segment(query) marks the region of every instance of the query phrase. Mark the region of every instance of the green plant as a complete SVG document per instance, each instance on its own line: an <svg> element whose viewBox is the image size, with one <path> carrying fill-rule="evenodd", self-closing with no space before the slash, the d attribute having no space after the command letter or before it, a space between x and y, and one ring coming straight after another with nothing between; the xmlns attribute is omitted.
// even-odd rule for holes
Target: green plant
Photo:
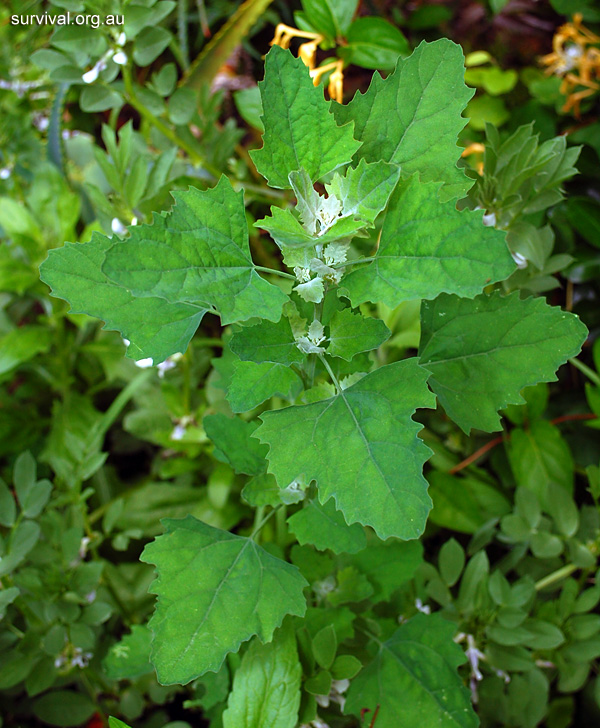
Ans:
<svg viewBox="0 0 600 728"><path fill-rule="evenodd" d="M421 536L432 504L421 469L432 453L418 435L423 426L412 418L415 410L435 407L436 399L464 432L500 430L499 409L523 403L522 388L554 379L558 365L577 354L587 333L577 317L536 299L503 294L500 285L515 269L502 232L482 224L483 212L455 208L471 183L456 166L456 138L464 123L461 113L471 94L462 81L463 59L459 47L445 40L423 44L385 80L376 74L368 91L345 106L327 103L300 60L277 47L269 51L262 91L264 146L251 156L271 187L293 190L297 208L277 207L255 225L271 234L288 270L256 266L251 257L243 198L223 176L213 189L174 193L175 206L120 241L95 232L88 244L70 243L50 253L41 277L76 310L99 317L129 340L128 356L159 361L186 349L203 316L210 312L232 327L213 384L225 392L202 422L217 457L243 478L242 499L255 511L252 524L242 515L235 534L190 517L164 521L166 532L145 548L142 559L156 566L158 576L151 590L159 597L152 621L152 660L162 684L193 683L202 692L195 702L230 726L292 726L316 720L317 708L338 700L347 715L376 714L377 727L395 726L400 709L407 724L475 726L478 722L456 669L467 659L452 638L456 628L439 614L418 614L409 584L422 562ZM381 353L391 331L374 314L376 305L391 308L422 298L419 356L384 362ZM480 552L464 574L463 607L468 609L486 556ZM132 636L111 651L115 665L147 650L149 640ZM442 557L448 584L459 579L461 556L448 545ZM536 496L547 509L551 495L536 483ZM235 673L227 709L223 712L231 672ZM239 662L234 654L257 634ZM262 707L269 717L249 718ZM554 196L563 176L550 185Z"/></svg>

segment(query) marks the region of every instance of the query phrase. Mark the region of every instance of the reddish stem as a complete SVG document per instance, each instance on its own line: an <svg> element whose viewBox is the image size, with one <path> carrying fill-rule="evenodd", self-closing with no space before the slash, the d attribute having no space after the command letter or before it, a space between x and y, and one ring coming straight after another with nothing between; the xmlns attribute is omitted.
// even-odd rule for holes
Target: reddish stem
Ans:
<svg viewBox="0 0 600 728"><path fill-rule="evenodd" d="M449 474L454 474L469 466L487 452L506 440L510 439L510 432L496 437L491 440L462 461L448 470ZM589 413L583 413L579 414L564 415L550 420L550 424L558 424L565 421L588 420L598 419L597 415Z"/></svg>

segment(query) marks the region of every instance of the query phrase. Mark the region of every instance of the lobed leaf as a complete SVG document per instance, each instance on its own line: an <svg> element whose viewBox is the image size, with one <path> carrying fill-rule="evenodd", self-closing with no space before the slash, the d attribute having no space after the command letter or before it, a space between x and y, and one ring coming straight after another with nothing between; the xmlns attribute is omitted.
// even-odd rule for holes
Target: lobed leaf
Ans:
<svg viewBox="0 0 600 728"><path fill-rule="evenodd" d="M40 270L40 279L51 287L53 296L65 298L70 304L72 313L84 313L104 320L106 329L115 330L131 342L127 355L136 359L150 357L156 362L163 361L172 354L185 351L191 338L198 327L207 309L200 305L185 303L170 303L158 296L139 298L125 287L109 278L102 269L106 254L115 244L114 240L95 232L90 241L84 244L66 243L62 248L50 251L47 260L42 263Z"/></svg>
<svg viewBox="0 0 600 728"><path fill-rule="evenodd" d="M300 686L302 674L302 668L299 661L294 632L290 625L278 630L271 643L263 645L255 640L243 657L240 666L236 671L233 683L233 688L228 700L228 706L223 715L223 728L295 728L298 722L298 712L300 704Z"/></svg>
<svg viewBox="0 0 600 728"><path fill-rule="evenodd" d="M509 404L523 404L525 400L520 393L523 388L541 382L556 381L555 370L569 358L577 354L587 335L587 329L576 316L549 305L541 298L520 299L518 291L506 297L496 292L490 296L481 295L472 300L462 299L456 296L442 295L432 302L423 302L421 311L422 331L419 362L432 373L430 384L449 416L467 433L474 427L488 432L501 429L498 410Z"/></svg>
<svg viewBox="0 0 600 728"><path fill-rule="evenodd" d="M373 225L377 216L385 207L400 177L400 168L396 165L389 164L381 161L369 164L362 158L356 168L351 167L346 170L345 175L336 174L331 182L325 185L329 195L334 195L342 204L342 216L355 216Z"/></svg>
<svg viewBox="0 0 600 728"><path fill-rule="evenodd" d="M220 413L204 416L203 425L206 434L215 446L214 456L219 460L229 463L236 472L251 475L259 475L266 469L265 459L266 449L258 443L256 439L251 437L256 427L255 423L246 422L238 417L232 418Z"/></svg>
<svg viewBox="0 0 600 728"><path fill-rule="evenodd" d="M95 233L90 242L82 245L67 243L63 248L51 251L41 268L41 279L53 288L53 295L63 297L71 303L74 312L84 313L104 319L108 328L115 329L132 342L129 355L135 358L150 357L159 362L178 351L185 351L206 310L214 310L220 314L223 324L246 320L255 316L277 321L287 297L279 288L262 279L257 272L251 258L242 192L236 194L227 179L223 177L215 188L205 191L194 190L173 193L176 203L171 212L154 216L154 224L130 227L130 239L116 241Z"/></svg>
<svg viewBox="0 0 600 728"><path fill-rule="evenodd" d="M513 272L515 266L504 240L505 233L482 225L483 211L457 210L453 202L439 202L437 193L440 186L436 183L424 183L416 175L400 183L392 195L382 230L380 243L372 263L350 272L343 280L342 289L354 306L367 301L386 303L392 309L404 301L416 299L432 299L444 292L470 297L478 295L486 284L505 279Z"/></svg>
<svg viewBox="0 0 600 728"><path fill-rule="evenodd" d="M262 423L253 435L269 445L269 468L282 488L294 480L316 481L321 504L333 497L348 523L359 523L372 526L382 540L392 535L404 539L415 538L422 533L431 503L421 468L430 451L416 435L422 426L410 418L418 407L431 407L435 401L426 384L427 376L413 358L380 368L332 398L307 405L262 413Z"/></svg>
<svg viewBox="0 0 600 728"><path fill-rule="evenodd" d="M360 314L354 314L349 308L334 312L330 322L330 342L326 352L330 355L350 361L356 354L376 349L388 339L391 333L383 321L378 319L365 317Z"/></svg>
<svg viewBox="0 0 600 728"><path fill-rule="evenodd" d="M400 715L403 728L475 728L480 724L471 704L470 695L457 672L457 667L466 661L463 651L453 640L455 625L436 614L428 616L419 614L402 625L388 641L379 644L378 655L351 683L343 713L358 715L367 708L372 716L378 705L377 728L397 728Z"/></svg>
<svg viewBox="0 0 600 728"><path fill-rule="evenodd" d="M139 297L158 296L172 303L190 303L216 309L224 325L256 316L278 322L287 296L277 287L262 279L256 271L250 255L247 225L242 191L236 193L227 178L223 176L216 187L202 192L191 187L188 191L172 193L177 203L169 214L155 216L153 225L136 226L130 229L132 237L108 249L102 269L107 276Z"/></svg>
<svg viewBox="0 0 600 728"><path fill-rule="evenodd" d="M287 365L302 362L306 357L297 346L288 317L283 316L278 323L263 321L254 326L242 328L239 332L234 333L230 341L230 348L241 360L259 363L269 362Z"/></svg>
<svg viewBox="0 0 600 728"><path fill-rule="evenodd" d="M299 376L290 368L285 365L269 362L259 364L249 361L237 361L234 365L234 369L230 383L227 389L226 398L234 412L239 413L248 411L261 404L272 396L277 395L291 400L298 395L302 388L302 382Z"/></svg>
<svg viewBox="0 0 600 728"><path fill-rule="evenodd" d="M330 102L325 101L322 88L314 86L307 68L301 60L294 57L290 52L274 45L265 58L265 78L259 84L264 112L262 118L265 129L262 148L250 153L258 171L266 178L270 186L280 188L290 188L288 173L304 168L313 182L349 162L361 144L353 138L353 125L348 123L338 126L334 117L330 112Z"/></svg>
<svg viewBox="0 0 600 728"><path fill-rule="evenodd" d="M355 523L349 526L340 511L336 510L333 500L329 499L323 506L316 500L309 500L303 508L288 518L288 524L291 530L296 536L300 544L311 544L320 550L329 549L335 553L354 553L366 548L367 542L364 530L360 525Z"/></svg>
<svg viewBox="0 0 600 728"><path fill-rule="evenodd" d="M164 519L166 533L145 547L140 560L156 565L158 575L151 588L158 597L155 613L148 624L154 635L151 658L161 684L187 683L208 671L218 671L227 653L237 651L241 643L256 635L264 642L268 642L286 614L303 615L306 607L302 591L307 584L297 568L269 554L252 540L219 530L190 516L181 520Z"/></svg>
<svg viewBox="0 0 600 728"><path fill-rule="evenodd" d="M384 80L379 73L375 73L366 94L358 93L348 105L334 105L335 119L341 124L355 121L355 138L362 142L359 156L369 162L384 161L401 165L403 174L419 173L424 181L444 182L444 194L446 199L463 195L473 183L455 166L461 152L456 143L458 135L467 122L461 115L474 91L466 87L464 80L464 59L461 47L446 38L430 43L422 42L408 58L398 60L395 71Z"/></svg>

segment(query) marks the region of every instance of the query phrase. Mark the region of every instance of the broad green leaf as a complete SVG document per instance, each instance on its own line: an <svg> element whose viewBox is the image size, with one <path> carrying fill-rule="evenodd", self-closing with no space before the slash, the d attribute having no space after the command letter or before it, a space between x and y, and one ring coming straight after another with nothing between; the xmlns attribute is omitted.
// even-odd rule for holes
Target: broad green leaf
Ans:
<svg viewBox="0 0 600 728"><path fill-rule="evenodd" d="M472 183L455 165L461 153L456 144L458 134L467 123L461 114L474 91L464 85L464 58L461 48L447 38L430 43L422 42L409 58L399 60L395 71L384 80L376 72L366 93L357 94L348 105L333 105L337 123L355 122L355 137L363 143L359 155L368 162L386 161L401 165L403 174L420 173L423 181L439 181L445 184L446 199L462 195Z"/></svg>
<svg viewBox="0 0 600 728"><path fill-rule="evenodd" d="M206 311L204 307L182 303L170 303L159 297L135 297L130 290L110 279L102 270L106 254L116 244L109 238L94 232L91 240L84 244L66 243L63 248L50 251L48 258L40 268L41 279L51 287L53 295L65 298L71 305L72 313L85 313L104 320L106 329L117 331L131 342L127 352L128 356L136 359L151 358L156 362L163 361L172 354L185 351L191 338L198 327Z"/></svg>
<svg viewBox="0 0 600 728"><path fill-rule="evenodd" d="M429 516L430 522L443 527L464 533L474 534L487 522L505 515L511 512L511 506L506 497L492 486L474 478L454 476L437 470L432 470L427 474L430 485L429 493L433 502L433 508Z"/></svg>
<svg viewBox="0 0 600 728"><path fill-rule="evenodd" d="M401 626L390 639L380 645L376 658L354 678L348 692L344 713L359 716L366 707L372 716L378 705L377 728L397 728L400 716L403 728L477 728L479 722L471 704L470 695L456 669L467 660L459 645L454 643L455 625L436 614L428 616L419 614Z"/></svg>
<svg viewBox="0 0 600 728"><path fill-rule="evenodd" d="M329 195L334 195L342 204L341 216L356 216L365 221L373 224L377 216L385 207L398 181L400 174L400 168L396 165L389 164L381 161L369 164L362 158L356 168L349 167L344 176L336 174L331 182L325 185Z"/></svg>
<svg viewBox="0 0 600 728"><path fill-rule="evenodd" d="M421 311L422 329L420 363L432 373L430 385L449 416L467 433L473 428L488 431L501 430L499 410L509 404L524 404L525 400L519 392L527 386L556 380L555 370L569 358L578 354L587 334L586 328L576 316L546 304L543 298L521 299L518 292L505 297L496 292L490 296L481 295L472 300L462 299L455 296L441 295L433 302L423 302Z"/></svg>
<svg viewBox="0 0 600 728"><path fill-rule="evenodd" d="M373 599L377 601L389 600L395 590L412 578L423 560L423 547L420 541L401 542L393 539L382 543L372 538L364 550L350 556L343 555L339 559L340 564L354 566L367 577L374 588Z"/></svg>
<svg viewBox="0 0 600 728"><path fill-rule="evenodd" d="M295 480L317 481L320 502L325 503L332 497L348 522L372 526L382 540L392 535L404 539L415 538L422 533L431 504L422 472L422 465L431 452L416 435L422 426L410 418L418 407L432 407L434 399L426 384L427 377L414 358L380 368L332 398L307 405L262 413L260 417L263 423L254 435L269 445L269 469L282 487Z"/></svg>
<svg viewBox="0 0 600 728"><path fill-rule="evenodd" d="M51 329L34 326L26 326L26 327L13 329L0 338L0 376L11 371L24 362L28 361L40 353L48 351L51 344Z"/></svg>
<svg viewBox="0 0 600 728"><path fill-rule="evenodd" d="M155 613L148 625L154 634L151 658L161 684L186 683L208 671L218 671L227 653L237 651L241 643L256 635L264 642L268 642L286 614L303 615L306 607L302 590L307 584L297 568L272 556L250 539L215 529L190 516L182 520L164 519L166 533L145 547L140 560L156 565L158 576L150 590L158 596Z"/></svg>
<svg viewBox="0 0 600 728"><path fill-rule="evenodd" d="M130 633L126 635L117 643L112 646L103 661L103 666L108 677L113 680L128 679L134 679L143 675L153 672L153 668L150 662L150 657L152 634L146 625L132 625Z"/></svg>
<svg viewBox="0 0 600 728"><path fill-rule="evenodd" d="M367 544L364 529L357 523L348 526L341 512L336 510L333 499L322 505L315 500L309 500L303 508L287 519L290 529L296 536L300 544L311 544L320 550L330 549L335 553L354 553L365 548Z"/></svg>
<svg viewBox="0 0 600 728"><path fill-rule="evenodd" d="M86 695L82 693L68 690L54 690L38 698L33 704L33 712L36 717L46 724L68 728L79 726L92 716L96 709L94 702Z"/></svg>
<svg viewBox="0 0 600 728"><path fill-rule="evenodd" d="M356 354L377 348L388 339L391 333L383 321L378 319L365 317L360 314L355 314L348 308L334 313L330 322L330 341L327 351L328 355L339 357L349 362Z"/></svg>
<svg viewBox="0 0 600 728"><path fill-rule="evenodd" d="M291 369L285 365L269 362L258 364L248 361L239 361L234 364L234 371L227 392L226 397L233 411L237 413L249 411L274 395L278 395L291 400L302 390L302 382L299 376Z"/></svg>
<svg viewBox="0 0 600 728"><path fill-rule="evenodd" d="M358 6L358 0L302 0L302 6L306 14L306 18L310 23L318 32L323 34L331 40L345 36Z"/></svg>
<svg viewBox="0 0 600 728"><path fill-rule="evenodd" d="M276 632L273 641L264 645L256 640L251 644L235 674L232 691L229 697L228 706L223 715L223 728L295 728L298 722L298 712L300 704L300 688L302 669L298 656L294 632L289 624Z"/></svg>
<svg viewBox="0 0 600 728"><path fill-rule="evenodd" d="M242 191L236 194L227 178L223 176L216 187L205 191L190 188L187 192L173 192L176 204L170 213L155 216L154 224L130 227L131 237L107 250L103 271L114 282L129 289L136 297L158 296L172 303L189 303L207 308L214 307L220 315L223 324L246 320L254 316L278 322L286 295L277 287L262 279L256 271L250 255L247 226Z"/></svg>
<svg viewBox="0 0 600 728"><path fill-rule="evenodd" d="M457 210L453 201L443 203L437 199L438 183L421 183L417 174L407 180L401 181L392 195L382 230L380 243L373 262L349 273L342 281L342 290L346 291L354 307L366 301L383 302L392 309L404 301L416 299L433 299L443 292L472 297L480 293L486 284L505 279L513 272L515 265L506 246L504 233L482 224L483 211Z"/></svg>
<svg viewBox="0 0 600 728"><path fill-rule="evenodd" d="M528 429L516 428L511 432L511 437L507 444L507 453L517 484L533 491L543 505L547 506L548 485L551 481L564 488L569 493L573 493L574 477L574 461L569 447L557 427L544 420L537 420L530 423Z"/></svg>
<svg viewBox="0 0 600 728"><path fill-rule="evenodd" d="M236 472L251 475L258 475L266 469L266 448L251 436L256 428L256 424L243 421L238 417L231 418L219 413L206 416L203 421L203 426L206 433L215 446L215 457L223 462L228 462Z"/></svg>
<svg viewBox="0 0 600 728"><path fill-rule="evenodd" d="M340 46L338 50L339 54L347 63L351 63L375 70L393 71L397 63L399 57L407 57L410 53L410 47L406 38L398 28L383 18L366 16L358 18L351 24L347 36L347 45Z"/></svg>
<svg viewBox="0 0 600 728"><path fill-rule="evenodd" d="M267 55L265 65L265 80L259 83L264 113L262 117L265 128L262 148L250 153L258 170L272 187L285 188L290 186L288 173L304 168L313 182L350 161L361 144L353 138L353 125L345 123L339 127L330 111L330 102L325 101L322 88L314 86L307 68L301 59L294 58L290 52L274 45Z"/></svg>
<svg viewBox="0 0 600 728"><path fill-rule="evenodd" d="M271 362L286 365L302 362L306 357L297 346L288 317L282 317L278 323L262 321L256 325L249 327L244 327L233 335L229 343L231 349L242 361L251 361L257 363Z"/></svg>
<svg viewBox="0 0 600 728"><path fill-rule="evenodd" d="M184 351L206 310L213 307L221 314L223 324L256 316L278 321L286 295L279 289L259 277L251 260L242 193L235 193L226 179L222 178L216 188L202 192L195 189L174 193L176 204L171 212L155 216L154 224L131 227L131 238L118 242L96 233L90 242L82 245L68 243L63 248L51 251L41 270L42 280L52 287L54 295L65 297L72 305L74 312L82 312L105 319L108 328L116 329L133 343L128 355L138 358L149 356L158 361L177 351Z"/></svg>

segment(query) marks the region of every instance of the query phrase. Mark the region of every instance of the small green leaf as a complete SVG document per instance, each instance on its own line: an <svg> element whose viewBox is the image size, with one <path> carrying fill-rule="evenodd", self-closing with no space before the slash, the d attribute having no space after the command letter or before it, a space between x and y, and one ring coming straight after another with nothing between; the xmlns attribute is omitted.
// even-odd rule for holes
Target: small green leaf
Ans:
<svg viewBox="0 0 600 728"><path fill-rule="evenodd" d="M497 292L490 296L480 295L471 301L441 294L434 302L424 302L421 309L422 335L420 350L421 364L432 372L430 384L449 416L467 433L474 427L486 431L500 430L500 420L497 411L509 403L522 405L525 401L520 393L523 388L544 381L556 381L555 371L564 361L578 353L588 331L575 315L547 305L543 298L520 299L518 291L506 297Z"/></svg>
<svg viewBox="0 0 600 728"><path fill-rule="evenodd" d="M322 695L326 696L329 695L331 689L332 679L331 673L325 670L321 670L315 675L307 679L304 684L304 689L309 693L313 695Z"/></svg>
<svg viewBox="0 0 600 728"><path fill-rule="evenodd" d="M109 728L131 728L129 725L119 719L110 716L108 719L109 724Z"/></svg>
<svg viewBox="0 0 600 728"><path fill-rule="evenodd" d="M153 672L153 667L150 661L150 657L152 634L146 625L132 625L130 633L126 635L118 642L112 646L103 661L103 666L107 676L112 680L133 679Z"/></svg>
<svg viewBox="0 0 600 728"><path fill-rule="evenodd" d="M389 539L383 542L373 539L368 544L367 548L356 554L339 556L338 562L342 564L350 564L367 576L374 589L372 600L377 601L386 601L390 599L394 591L413 578L416 571L423 561L423 547L420 541L401 542L395 539Z"/></svg>
<svg viewBox="0 0 600 728"><path fill-rule="evenodd" d="M207 435L215 445L215 457L223 462L228 462L236 472L251 475L258 475L266 469L266 458L267 449L251 436L256 428L256 423L245 422L238 417L231 418L219 413L206 416L203 421L203 426Z"/></svg>
<svg viewBox="0 0 600 728"><path fill-rule="evenodd" d="M325 185L329 195L334 195L342 204L342 217L355 216L373 225L376 217L385 207L398 181L400 174L400 166L383 162L368 163L362 158L356 168L349 167L343 176L336 173L330 183Z"/></svg>
<svg viewBox="0 0 600 728"><path fill-rule="evenodd" d="M114 89L109 86L94 85L85 87L80 95L79 102L82 111L89 113L104 111L109 109L118 108L123 105L124 101L123 97Z"/></svg>
<svg viewBox="0 0 600 728"><path fill-rule="evenodd" d="M390 639L380 645L378 653L374 660L355 677L350 686L343 713L359 716L364 709L369 709L372 716L379 705L376 724L378 728L397 728L399 715L405 728L476 728L479 723L472 707L469 693L457 672L457 668L467 660L462 650L453 640L455 625L446 621L438 614L427 616L420 614L403 624Z"/></svg>
<svg viewBox="0 0 600 728"><path fill-rule="evenodd" d="M343 604L352 603L358 603L371 597L374 590L367 578L351 565L339 570L336 576L336 587L327 593L327 601L334 607L338 607Z"/></svg>
<svg viewBox="0 0 600 728"><path fill-rule="evenodd" d="M312 650L316 661L320 666L326 670L330 668L334 661L337 649L337 641L335 629L332 625L327 625L314 635L312 639Z"/></svg>
<svg viewBox="0 0 600 728"><path fill-rule="evenodd" d="M441 547L439 555L439 568L440 574L447 586L451 587L457 582L461 574L465 564L465 554L463 549L455 539L451 538Z"/></svg>
<svg viewBox="0 0 600 728"><path fill-rule="evenodd" d="M263 111L260 93L258 86L254 86L249 88L234 91L233 96L238 111L246 123L264 133L264 127L261 118Z"/></svg>
<svg viewBox="0 0 600 728"><path fill-rule="evenodd" d="M399 58L410 55L410 47L407 40L400 30L383 18L375 17L360 17L351 24L346 37L347 45L340 46L340 56L346 61L370 69L376 70L393 71Z"/></svg>
<svg viewBox="0 0 600 728"><path fill-rule="evenodd" d="M163 52L172 40L172 36L170 32L164 28L159 26L155 27L144 27L138 35L136 41L133 52L133 58L136 64L140 66L148 66Z"/></svg>
<svg viewBox="0 0 600 728"><path fill-rule="evenodd" d="M169 99L168 106L168 112L170 120L177 125L183 125L190 122L198 106L198 94L188 88L178 88Z"/></svg>
<svg viewBox="0 0 600 728"><path fill-rule="evenodd" d="M16 504L13 494L4 481L0 478L0 525L7 527L10 527L14 524L16 516Z"/></svg>
<svg viewBox="0 0 600 728"><path fill-rule="evenodd" d="M430 407L434 403L423 372L413 358L380 368L330 399L307 405L262 413L260 418L263 422L254 435L269 445L269 469L282 487L299 478L307 481L316 480L322 504L332 497L348 522L372 526L382 540L393 535L405 539L416 538L423 530L430 503L421 469L430 451L416 435L422 427L410 418L417 407Z"/></svg>
<svg viewBox="0 0 600 728"><path fill-rule="evenodd" d="M399 60L395 71L384 80L376 72L366 93L356 95L348 105L334 105L334 113L339 124L355 120L355 137L363 143L359 154L368 162L384 161L401 165L403 175L419 172L423 181L435 180L446 184L446 198L461 196L473 184L455 165L461 153L456 144L458 134L467 123L461 114L474 92L466 87L463 80L464 60L461 48L449 40L442 39L431 43L422 42L407 60Z"/></svg>
<svg viewBox="0 0 600 728"><path fill-rule="evenodd" d="M457 210L454 202L439 202L437 183L422 183L416 175L399 183L391 197L374 261L347 274L342 282L342 292L350 298L354 307L366 301L383 302L392 309L402 302L419 298L433 299L443 292L472 297L480 293L486 284L507 278L515 267L505 242L505 233L482 225L483 211Z"/></svg>
<svg viewBox="0 0 600 728"><path fill-rule="evenodd" d="M156 565L158 576L150 590L158 595L156 610L149 624L154 636L151 658L161 684L186 683L208 671L217 672L227 653L237 651L241 643L257 634L263 642L268 642L286 614L303 615L306 607L302 590L307 584L297 568L270 555L252 540L216 529L190 516L182 520L164 519L166 533L145 547L141 560Z"/></svg>
<svg viewBox="0 0 600 728"><path fill-rule="evenodd" d="M362 663L355 657L351 655L339 655L336 658L332 666L331 671L333 679L338 680L352 679L362 668Z"/></svg>
<svg viewBox="0 0 600 728"><path fill-rule="evenodd" d="M4 617L7 607L19 596L20 592L19 587L7 587L0 590L0 621ZM0 513L1 511L1 504L0 506Z"/></svg>
<svg viewBox="0 0 600 728"><path fill-rule="evenodd" d="M288 173L304 168L313 182L350 161L360 144L353 139L353 124L338 125L329 110L330 104L325 101L322 88L315 87L302 60L294 58L289 51L273 46L267 55L265 65L265 80L259 83L264 111L262 118L265 129L262 148L250 153L258 170L272 187L286 188L290 186Z"/></svg>
<svg viewBox="0 0 600 728"><path fill-rule="evenodd" d="M229 696L227 708L223 715L223 728L293 728L297 725L300 702L300 688L302 668L299 662L293 629L288 624L276 632L272 642L263 645L255 639L242 659L241 663L235 674L232 691Z"/></svg>
<svg viewBox="0 0 600 728"><path fill-rule="evenodd" d="M321 33L331 40L345 36L351 23L358 5L358 0L302 0L302 6L306 14L306 18L314 29Z"/></svg>
<svg viewBox="0 0 600 728"><path fill-rule="evenodd" d="M302 390L302 382L299 376L291 369L285 365L268 362L259 364L249 361L237 361L234 365L234 371L228 388L226 397L233 411L237 413L249 411L271 397L277 395L292 400Z"/></svg>
<svg viewBox="0 0 600 728"><path fill-rule="evenodd" d="M38 541L41 531L40 526L35 521L26 520L20 522L15 528L12 534L9 547L8 554L3 556L0 560L0 577L10 573L12 570L22 562Z"/></svg>
<svg viewBox="0 0 600 728"><path fill-rule="evenodd" d="M378 348L390 337L391 333L383 321L378 319L365 317L360 314L355 314L349 308L335 312L330 322L330 341L327 351L328 355L339 357L349 362L356 354Z"/></svg>
<svg viewBox="0 0 600 728"><path fill-rule="evenodd" d="M52 489L52 483L47 480L36 481L36 476L37 468L35 460L29 452L25 452L20 455L15 462L13 474L13 479L18 500L24 516L30 518L36 517L42 510L46 504L50 496Z"/></svg>
<svg viewBox="0 0 600 728"><path fill-rule="evenodd" d="M56 690L48 693L37 699L33 705L33 712L36 717L45 723L50 725L68 728L81 725L95 712L96 706L87 695L69 690Z"/></svg>
<svg viewBox="0 0 600 728"><path fill-rule="evenodd" d="M257 363L271 362L286 365L302 362L306 357L297 346L288 317L282 317L279 322L275 323L267 321L262 321L256 325L245 327L233 335L229 343L231 350L243 361L251 361Z"/></svg>
<svg viewBox="0 0 600 728"><path fill-rule="evenodd" d="M304 507L289 518L288 522L290 529L296 536L300 544L313 544L317 549L322 550L330 549L335 553L355 553L365 548L367 544L364 529L358 524L347 525L341 512L336 510L333 499L322 505L315 500L310 500Z"/></svg>

